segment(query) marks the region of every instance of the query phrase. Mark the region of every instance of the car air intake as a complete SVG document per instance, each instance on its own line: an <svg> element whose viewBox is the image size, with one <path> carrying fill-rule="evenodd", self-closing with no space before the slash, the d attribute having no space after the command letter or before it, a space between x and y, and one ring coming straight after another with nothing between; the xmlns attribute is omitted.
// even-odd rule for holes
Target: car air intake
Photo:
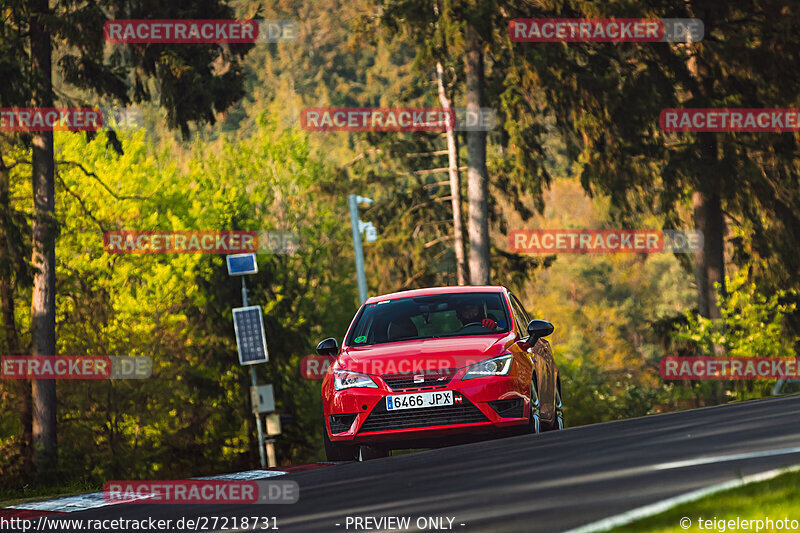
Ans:
<svg viewBox="0 0 800 533"><path fill-rule="evenodd" d="M427 370L412 372L385 374L380 376L392 390L403 390L441 386L446 385L451 379L458 369L444 368L443 369Z"/></svg>
<svg viewBox="0 0 800 533"><path fill-rule="evenodd" d="M487 402L500 417L507 418L521 418L523 415L523 400L520 398L516 398L512 399L507 399Z"/></svg>
<svg viewBox="0 0 800 533"><path fill-rule="evenodd" d="M356 414L345 414L341 415L330 415L329 417L331 432L332 434L341 433L348 431L352 425L356 417Z"/></svg>
<svg viewBox="0 0 800 533"><path fill-rule="evenodd" d="M361 427L358 433L365 433L403 429L488 422L487 417L473 404L464 396L462 401L452 406L446 406L417 409L410 409L394 412L388 412L384 401L379 401L367 419Z"/></svg>

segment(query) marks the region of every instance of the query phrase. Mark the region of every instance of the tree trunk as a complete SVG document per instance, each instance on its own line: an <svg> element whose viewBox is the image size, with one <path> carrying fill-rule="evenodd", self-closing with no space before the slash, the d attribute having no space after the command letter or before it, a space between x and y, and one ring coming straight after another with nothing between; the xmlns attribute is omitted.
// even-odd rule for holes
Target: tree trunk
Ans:
<svg viewBox="0 0 800 533"><path fill-rule="evenodd" d="M700 315L709 318L716 319L721 317L721 313L716 301L715 283L719 283L721 294L725 296L726 292L724 273L724 242L725 226L721 206L721 200L719 192L705 192L697 190L693 192L693 201L695 229L701 232L704 238L703 248L695 253L695 275L697 287L698 309Z"/></svg>
<svg viewBox="0 0 800 533"><path fill-rule="evenodd" d="M467 132L468 162L468 213L469 219L468 226L470 246L469 253L469 268L471 285L487 285L490 281L489 240L488 217L488 172L486 166L486 131L471 130ZM483 58L480 39L472 26L466 25L466 58L465 63L467 116L478 116L482 102L482 92L484 81Z"/></svg>
<svg viewBox="0 0 800 533"><path fill-rule="evenodd" d="M704 242L703 249L695 253L695 274L697 291L698 311L700 315L709 318L721 318L721 313L717 305L715 283L719 283L722 296L726 294L724 270L724 246L725 224L722 212L721 197L721 179L713 174L717 171L719 160L719 146L715 133L699 133L698 137L701 166L708 174L700 177L692 197L694 212L695 229L701 232ZM687 69L694 79L698 93L692 97L708 102L714 90L714 81L709 74L707 66L697 60L698 48L690 39L687 45L693 52L687 60ZM702 19L706 12L694 13L692 3L687 3L687 12ZM715 352L721 351L715 348Z"/></svg>
<svg viewBox="0 0 800 533"><path fill-rule="evenodd" d="M3 322L5 345L5 353L12 355L20 355L19 339L15 319L15 299L13 279L14 268L10 242L8 237L11 233L11 209L9 200L10 178L10 172L0 153L0 303ZM20 444L20 455L22 459L21 471L28 476L32 471L32 410L31 383L27 380L16 380L15 386L17 399L19 404L18 413L22 430Z"/></svg>
<svg viewBox="0 0 800 533"><path fill-rule="evenodd" d="M457 139L454 129L448 127L446 132L447 140L452 210L453 208L454 246L456 261L458 285L467 285L469 281L466 260L461 203L460 177L458 159ZM443 77L443 69L441 62L437 62L436 67L439 100L442 107L447 110L452 109L446 93Z"/></svg>
<svg viewBox="0 0 800 533"><path fill-rule="evenodd" d="M700 158L699 175L692 197L695 227L703 237L703 248L695 253L695 274L697 290L698 313L707 318L717 319L722 316L717 304L715 283L719 283L721 296L726 294L724 271L724 245L725 225L722 212L721 195L722 179L718 176L719 160L719 148L716 133L699 133L698 138ZM694 79L699 94L692 95L698 100L709 102L714 90L713 80L704 62L698 62L699 49L689 40L688 46L693 50L687 61L687 69ZM725 387L722 381L715 381L711 387L714 404L725 403ZM705 12L694 13L692 4L687 1L687 13L704 20ZM713 348L714 353L705 355L724 356L724 347L715 344Z"/></svg>
<svg viewBox="0 0 800 533"><path fill-rule="evenodd" d="M55 208L53 132L35 132L32 141L32 180L34 204L32 264L35 270L34 274L31 311L32 354L36 356L54 356L56 351L55 322L55 242L56 226L54 216ZM57 454L56 403L56 388L54 380L33 380L33 419L34 459L38 474L43 475L55 467ZM43 16L50 12L48 0L30 0L31 22L30 28L31 72L33 79L33 95L32 102L35 107L53 107L51 41L49 32L45 27Z"/></svg>
<svg viewBox="0 0 800 533"><path fill-rule="evenodd" d="M721 205L719 188L712 185L707 191L695 190L692 197L694 209L695 228L700 231L704 239L703 248L695 253L695 273L697 286L698 306L698 313L706 318L717 319L721 318L721 312L716 300L715 282L720 284L720 293L724 296L726 292L724 274L724 238L725 228ZM725 403L726 399L724 382L716 381L710 387L713 404L720 404ZM713 353L703 355L720 357L725 355L725 347L716 343L713 347Z"/></svg>

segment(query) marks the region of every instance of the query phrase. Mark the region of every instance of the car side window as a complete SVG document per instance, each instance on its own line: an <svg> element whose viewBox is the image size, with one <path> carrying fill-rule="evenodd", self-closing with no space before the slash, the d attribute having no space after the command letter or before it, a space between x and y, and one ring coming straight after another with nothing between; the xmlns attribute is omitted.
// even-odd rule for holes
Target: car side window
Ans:
<svg viewBox="0 0 800 533"><path fill-rule="evenodd" d="M511 304L512 314L518 329L521 338L527 337L527 325L529 321L526 320L526 315L522 309L521 306L516 298L513 294L509 293Z"/></svg>
<svg viewBox="0 0 800 533"><path fill-rule="evenodd" d="M519 309L519 311L522 315L523 318L525 322L525 327L527 327L527 325L531 320L529 316L521 302L512 294L512 301L515 302Z"/></svg>

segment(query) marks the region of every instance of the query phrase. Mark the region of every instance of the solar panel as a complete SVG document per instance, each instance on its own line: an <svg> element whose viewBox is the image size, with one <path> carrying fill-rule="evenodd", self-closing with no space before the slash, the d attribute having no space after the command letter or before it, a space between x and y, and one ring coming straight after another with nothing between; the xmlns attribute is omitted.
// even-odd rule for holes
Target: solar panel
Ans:
<svg viewBox="0 0 800 533"><path fill-rule="evenodd" d="M248 365L266 362L268 361L268 355L264 330L262 312L260 306L247 306L233 309L234 326L240 365Z"/></svg>
<svg viewBox="0 0 800 533"><path fill-rule="evenodd" d="M235 254L226 256L229 275L233 276L257 273L258 269L256 263L255 254Z"/></svg>

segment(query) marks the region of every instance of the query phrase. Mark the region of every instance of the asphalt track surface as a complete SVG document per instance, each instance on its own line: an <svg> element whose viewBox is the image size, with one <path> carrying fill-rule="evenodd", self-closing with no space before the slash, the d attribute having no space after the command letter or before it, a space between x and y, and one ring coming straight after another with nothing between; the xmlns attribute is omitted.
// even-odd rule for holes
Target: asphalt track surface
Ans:
<svg viewBox="0 0 800 533"><path fill-rule="evenodd" d="M159 505L123 504L69 514L69 518L171 518L207 516L276 516L280 532L309 532L366 531L347 526L346 517L411 516L411 531L419 531L414 522L420 517L453 517L452 532L561 532L642 506L737 477L800 463L800 452L657 469L653 466L670 462L800 446L800 396L796 395L573 428L537 435L528 435L420 452L360 463L341 463L330 467L281 476L275 480L294 479L300 486L300 501L291 505Z"/></svg>

